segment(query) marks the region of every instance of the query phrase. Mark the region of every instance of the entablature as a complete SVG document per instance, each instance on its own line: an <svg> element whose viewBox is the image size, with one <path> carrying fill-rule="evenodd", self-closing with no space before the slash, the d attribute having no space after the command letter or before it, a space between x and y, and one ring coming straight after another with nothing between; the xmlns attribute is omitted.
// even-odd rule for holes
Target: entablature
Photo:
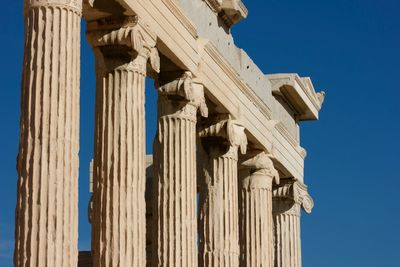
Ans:
<svg viewBox="0 0 400 267"><path fill-rule="evenodd" d="M204 1L172 0L112 0L127 9L122 14L134 14L145 21L157 37L157 47L161 55L167 58L176 65L179 69L193 73L193 78L204 85L207 98L218 106L220 112L228 112L233 118L242 122L250 142L256 144L258 149L264 149L272 154L283 177L294 177L302 181L303 177L305 150L300 146L298 135L294 134L294 128L283 127L283 122L274 117L273 110L276 105L276 101L271 90L271 82L277 81L269 78L283 78L272 75L266 76L245 52L235 46L231 34L218 24L217 19ZM307 109L316 103L313 111L319 111L318 98L313 90L307 91L307 81L293 76L289 80L306 105L299 105L305 109L300 109L299 114L308 114ZM97 19L105 14L97 11L91 14L87 8L85 18ZM309 114L299 118L304 119L310 118ZM95 0L100 3L107 0Z"/></svg>

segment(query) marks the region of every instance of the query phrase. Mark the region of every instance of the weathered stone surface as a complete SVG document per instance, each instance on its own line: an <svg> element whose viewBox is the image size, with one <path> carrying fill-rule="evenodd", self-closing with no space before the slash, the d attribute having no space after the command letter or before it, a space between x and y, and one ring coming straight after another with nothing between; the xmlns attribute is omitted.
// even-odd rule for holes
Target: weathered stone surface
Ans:
<svg viewBox="0 0 400 267"><path fill-rule="evenodd" d="M82 12L82 0L24 0L25 7L26 11L31 8L45 7L56 8L61 8L66 10L73 11L79 14Z"/></svg>
<svg viewBox="0 0 400 267"><path fill-rule="evenodd" d="M21 137L18 161L18 196L16 223L15 266L91 266L91 254L95 267L130 266L232 267L243 266L291 267L301 266L300 231L300 207L310 212L313 204L303 183L305 150L300 145L300 120L317 120L326 94L316 92L310 79L293 74L265 75L244 51L236 47L229 28L248 13L241 0L24 0L26 37L21 110ZM91 188L93 194L88 211L92 229L92 252L81 253L78 264L77 239L77 193L79 126L79 64L80 20L82 5L87 25L89 41L95 52L97 74L94 161L91 167ZM154 144L154 167L145 154L145 123L144 100L146 75L156 79L158 92L158 131ZM242 155L238 174L239 148ZM283 185L275 186L282 177ZM248 142L251 151L245 154ZM154 168L154 175L148 173Z"/></svg>
<svg viewBox="0 0 400 267"><path fill-rule="evenodd" d="M159 77L158 120L158 129L154 144L154 167L157 191L156 225L157 231L153 231L158 235L154 238L156 241L157 261L150 266L167 266L174 267L197 266L197 188L196 165L196 142L197 134L196 130L197 114L199 108L203 116L207 116L208 112L205 103L203 85L192 83L192 74L187 72L164 82L163 77ZM168 76L167 72L159 76Z"/></svg>
<svg viewBox="0 0 400 267"><path fill-rule="evenodd" d="M68 267L77 265L78 253L78 188L79 116L80 54L80 4L66 0L50 1L37 0L35 1L25 1L25 53L23 67L21 98L21 133L17 167L18 171L18 197L16 211L16 234L14 258L14 266L49 266Z"/></svg>
<svg viewBox="0 0 400 267"><path fill-rule="evenodd" d="M310 213L314 205L312 198L308 195L307 188L305 185L298 181L284 179L281 185L275 187L273 193L273 207L275 230L275 267L302 267L300 230L300 222L301 208L303 207L306 212Z"/></svg>
<svg viewBox="0 0 400 267"><path fill-rule="evenodd" d="M96 57L97 77L95 141L93 210L92 226L93 230L92 245L94 266L145 266L146 258L145 186L145 121L144 100L145 80L148 60L157 65L157 56L154 51L155 40L149 37L135 18L114 21L110 20L94 22L88 25L90 41L95 50Z"/></svg>
<svg viewBox="0 0 400 267"><path fill-rule="evenodd" d="M199 266L204 267L217 267L228 266L232 267L239 266L239 229L238 206L238 151L240 147L242 153L246 153L247 140L243 127L239 124L230 120L224 120L200 130L200 134L205 152L205 156L202 160L204 165L204 175L200 189L200 224L199 228L200 238Z"/></svg>
<svg viewBox="0 0 400 267"><path fill-rule="evenodd" d="M265 152L256 150L249 154L250 157L241 163L242 168L240 178L240 192L239 196L240 200L240 239L241 243L240 266L247 267L274 267L274 236L272 210L272 187L273 183L279 183L279 174L275 168L271 159Z"/></svg>

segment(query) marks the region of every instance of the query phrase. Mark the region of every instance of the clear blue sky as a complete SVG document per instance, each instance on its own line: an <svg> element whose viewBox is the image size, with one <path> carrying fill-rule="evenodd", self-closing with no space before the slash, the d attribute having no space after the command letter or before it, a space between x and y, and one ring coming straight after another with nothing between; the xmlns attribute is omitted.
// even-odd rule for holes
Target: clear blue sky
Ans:
<svg viewBox="0 0 400 267"><path fill-rule="evenodd" d="M317 89L326 91L327 95L320 121L303 123L301 132L302 144L308 151L305 176L316 205L312 215L303 215L302 220L303 258L305 267L400 267L400 233L399 182L400 150L400 84L400 0L336 0L332 1L310 0L262 0L245 2L250 12L248 19L233 28L237 45L244 48L265 73L296 72L303 76L311 76ZM0 266L11 266L12 258L17 175L15 170L19 133L19 103L23 42L22 0L15 0L3 5L0 20L1 35L0 50L2 54L1 67L0 112L1 116L0 151L1 186L0 191ZM89 249L90 237L87 215L89 161L92 157L93 145L94 90L95 86L93 56L83 34L82 59L80 180L80 249ZM154 135L155 127L155 92L149 85L147 104L148 116L148 148Z"/></svg>

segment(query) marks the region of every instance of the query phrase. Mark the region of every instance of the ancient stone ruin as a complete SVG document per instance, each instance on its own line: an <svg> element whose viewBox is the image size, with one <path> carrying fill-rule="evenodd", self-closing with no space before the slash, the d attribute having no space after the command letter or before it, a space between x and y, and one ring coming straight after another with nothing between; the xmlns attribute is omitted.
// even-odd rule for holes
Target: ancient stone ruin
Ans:
<svg viewBox="0 0 400 267"><path fill-rule="evenodd" d="M317 120L324 98L324 93L316 93L310 78L292 74L264 74L244 51L235 46L230 28L247 17L247 10L241 0L85 0L24 0L25 29L25 52L22 77L21 130L18 163L18 199L16 211L16 239L14 261L15 267L30 266L72 267L78 266L115 267L167 266L172 267L301 267L300 216L302 208L310 214L314 203L308 192L303 173L306 153L300 144L300 123L305 120ZM82 16L87 24L87 39L94 51L97 81L93 173L93 197L90 206L90 218L92 226L92 252L78 253L78 170L80 95L80 38ZM158 93L158 129L154 144L154 155L146 158L145 143L145 77L154 79Z"/></svg>

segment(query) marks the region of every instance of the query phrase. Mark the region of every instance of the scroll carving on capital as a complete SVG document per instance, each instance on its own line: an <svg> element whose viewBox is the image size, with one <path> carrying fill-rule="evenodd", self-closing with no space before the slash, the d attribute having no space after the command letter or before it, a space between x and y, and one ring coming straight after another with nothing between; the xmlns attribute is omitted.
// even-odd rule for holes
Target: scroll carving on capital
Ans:
<svg viewBox="0 0 400 267"><path fill-rule="evenodd" d="M237 121L229 119L225 119L227 120L222 120L212 125L208 126L202 128L199 133L199 137L204 138L219 138L225 141L224 143L229 146L227 153L232 153L233 157L237 158L238 154L238 149L240 149L241 154L246 154L247 150L247 143L248 145L247 137L245 131L245 127L243 126Z"/></svg>
<svg viewBox="0 0 400 267"><path fill-rule="evenodd" d="M309 214L311 213L314 206L314 202L312 198L309 194L308 191L308 187L304 184L298 181L296 181L293 186L294 194L294 199L297 203L301 205L305 212Z"/></svg>
<svg viewBox="0 0 400 267"><path fill-rule="evenodd" d="M162 79L159 78L156 83L158 90L160 96L171 97L173 98L180 97L183 101L188 103L195 107L195 112L199 111L202 117L208 117L208 109L204 93L204 89L203 85L194 83L192 72L186 71L181 75L177 78L172 80L173 81L162 82Z"/></svg>
<svg viewBox="0 0 400 267"><path fill-rule="evenodd" d="M91 22L89 22L87 27L88 31L88 39L93 48L99 48L108 51L107 54L118 55L125 53L133 59L140 57L143 59L138 67L145 70L148 62L151 69L154 73L159 73L160 69L160 59L156 45L156 41L157 37L150 31L149 26L136 16L128 16L130 17L107 18Z"/></svg>
<svg viewBox="0 0 400 267"><path fill-rule="evenodd" d="M289 180L274 189L273 194L274 198L284 198L288 200L291 200L302 207L306 213L310 214L314 206L314 202L311 196L309 195L307 186L301 182L293 180Z"/></svg>

